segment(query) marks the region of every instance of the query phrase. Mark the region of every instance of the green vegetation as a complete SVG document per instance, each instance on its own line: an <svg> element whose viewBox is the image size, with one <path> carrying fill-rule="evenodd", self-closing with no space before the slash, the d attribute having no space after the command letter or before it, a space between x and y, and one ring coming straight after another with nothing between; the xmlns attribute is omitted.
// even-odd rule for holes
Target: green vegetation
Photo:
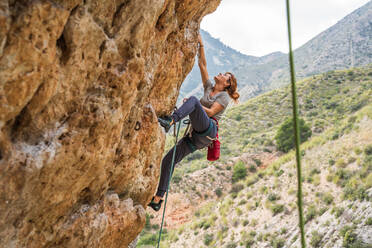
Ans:
<svg viewBox="0 0 372 248"><path fill-rule="evenodd" d="M209 245L212 243L214 236L213 234L205 234L204 237L203 243L208 246Z"/></svg>
<svg viewBox="0 0 372 248"><path fill-rule="evenodd" d="M284 247L285 243L285 240L283 239L279 239L274 238L274 239L270 241L272 242L270 242L272 247L275 248L280 248Z"/></svg>
<svg viewBox="0 0 372 248"><path fill-rule="evenodd" d="M271 210L272 210L274 216L284 211L285 208L284 205L279 204L275 204L271 206Z"/></svg>
<svg viewBox="0 0 372 248"><path fill-rule="evenodd" d="M280 151L287 152L291 149L294 148L295 143L294 140L293 122L293 118L287 118L284 122L279 128L275 137L276 142L277 146ZM301 143L306 141L311 135L312 134L311 130L304 120L300 118L299 120L300 138Z"/></svg>
<svg viewBox="0 0 372 248"><path fill-rule="evenodd" d="M322 194L321 198L323 202L327 204L328 205L330 205L333 201L334 197L333 199L332 193L331 195L328 191L327 193Z"/></svg>
<svg viewBox="0 0 372 248"><path fill-rule="evenodd" d="M313 219L317 216L317 209L315 205L311 205L308 209L306 215L305 221L307 222Z"/></svg>
<svg viewBox="0 0 372 248"><path fill-rule="evenodd" d="M368 225L372 225L372 217L369 217L366 221L366 223L364 224Z"/></svg>
<svg viewBox="0 0 372 248"><path fill-rule="evenodd" d="M358 240L357 236L355 232L355 226L344 226L340 231L340 236L343 240L342 246L345 248L366 248L371 247L368 245L363 243L362 241Z"/></svg>
<svg viewBox="0 0 372 248"><path fill-rule="evenodd" d="M235 182L236 182L243 179L247 176L247 169L243 162L242 161L238 161L234 166L233 170L232 181Z"/></svg>
<svg viewBox="0 0 372 248"><path fill-rule="evenodd" d="M320 246L323 236L324 235L322 235L316 231L313 231L312 233L312 237L310 243L312 247L317 248L322 246Z"/></svg>
<svg viewBox="0 0 372 248"><path fill-rule="evenodd" d="M280 196L279 195L274 193L270 193L268 196L268 200L273 202L280 199Z"/></svg>
<svg viewBox="0 0 372 248"><path fill-rule="evenodd" d="M222 188L218 188L215 190L215 195L216 193L217 197L221 197L222 195Z"/></svg>
<svg viewBox="0 0 372 248"><path fill-rule="evenodd" d="M156 234L148 233L144 235L141 235L141 237L137 244L137 246L147 245L151 245L155 246L157 243L157 236Z"/></svg>

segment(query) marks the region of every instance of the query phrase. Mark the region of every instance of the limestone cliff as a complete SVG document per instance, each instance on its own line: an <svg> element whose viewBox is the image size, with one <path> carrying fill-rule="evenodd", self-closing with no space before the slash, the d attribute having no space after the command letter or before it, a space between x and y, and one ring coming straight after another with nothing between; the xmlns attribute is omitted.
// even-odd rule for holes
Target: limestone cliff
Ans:
<svg viewBox="0 0 372 248"><path fill-rule="evenodd" d="M2 0L0 4L0 247L126 247L142 229L145 219L145 208L155 190L164 143L164 133L157 123L157 116L170 112L175 104L181 83L192 67L196 50L197 34L202 17L216 9L221 0L56 0L52 1Z"/></svg>

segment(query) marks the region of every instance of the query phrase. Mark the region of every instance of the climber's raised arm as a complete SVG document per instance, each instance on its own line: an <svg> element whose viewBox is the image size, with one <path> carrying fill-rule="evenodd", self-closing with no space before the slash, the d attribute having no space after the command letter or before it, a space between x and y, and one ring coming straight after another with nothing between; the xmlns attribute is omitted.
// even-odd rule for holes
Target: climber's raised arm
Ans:
<svg viewBox="0 0 372 248"><path fill-rule="evenodd" d="M206 83L209 78L209 76L207 70L207 65L205 56L204 47L201 36L199 33L198 40L198 63L200 70L202 80L204 87L206 87Z"/></svg>

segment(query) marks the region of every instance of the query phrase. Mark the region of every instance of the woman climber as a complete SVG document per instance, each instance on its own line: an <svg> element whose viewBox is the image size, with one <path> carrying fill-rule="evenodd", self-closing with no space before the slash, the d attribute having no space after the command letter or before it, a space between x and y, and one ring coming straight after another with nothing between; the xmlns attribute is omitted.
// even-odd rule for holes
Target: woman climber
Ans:
<svg viewBox="0 0 372 248"><path fill-rule="evenodd" d="M204 88L204 95L200 100L193 96L185 100L180 108L174 111L172 115L158 118L160 125L168 132L171 126L188 115L191 121L192 129L191 137L187 136L183 137L176 145L175 164L181 161L184 157L193 152L197 149L201 149L207 147L217 135L217 125L216 121L220 119L231 98L236 102L239 97L237 90L237 83L236 79L232 73L228 72L224 74L220 73L214 77L214 87L209 79L207 70L203 42L199 33L198 42L198 63ZM170 175L171 177L171 164L174 146L163 158L161 168L161 174L157 192L148 205L156 211L161 208L162 200L167 189Z"/></svg>

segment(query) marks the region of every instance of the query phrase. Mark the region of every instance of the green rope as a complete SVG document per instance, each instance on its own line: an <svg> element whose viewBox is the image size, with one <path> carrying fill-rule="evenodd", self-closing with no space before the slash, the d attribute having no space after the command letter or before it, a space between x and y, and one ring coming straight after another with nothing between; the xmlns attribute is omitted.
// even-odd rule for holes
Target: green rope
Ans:
<svg viewBox="0 0 372 248"><path fill-rule="evenodd" d="M289 51L289 60L290 64L291 82L292 94L293 114L295 138L297 168L298 193L297 191L299 218L299 225L301 233L301 240L302 248L306 248L304 228L303 212L302 199L302 184L301 167L300 144L300 137L298 115L297 97L296 93L295 76L293 56L292 47L291 35L290 16L290 11L289 0L286 0L287 20L288 31Z"/></svg>
<svg viewBox="0 0 372 248"><path fill-rule="evenodd" d="M160 246L160 243L163 226L165 214L167 200L168 196L168 192L171 178L171 176L173 172L174 163L176 151L176 147L177 145L179 132L180 130L181 123L180 121L177 130L177 132L175 142L172 159L170 176L169 176L167 189L166 193L166 197L165 199L163 212L161 225L159 233L157 248L161 247Z"/></svg>

